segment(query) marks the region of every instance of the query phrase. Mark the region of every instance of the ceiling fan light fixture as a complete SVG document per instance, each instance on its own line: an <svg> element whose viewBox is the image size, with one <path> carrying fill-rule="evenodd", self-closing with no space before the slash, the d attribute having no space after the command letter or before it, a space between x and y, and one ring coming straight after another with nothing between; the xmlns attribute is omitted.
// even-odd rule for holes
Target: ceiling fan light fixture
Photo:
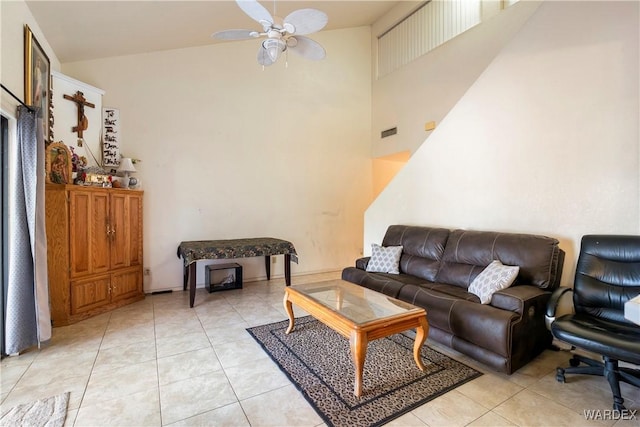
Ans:
<svg viewBox="0 0 640 427"><path fill-rule="evenodd" d="M257 57L258 63L264 67L274 64L283 53L287 54L291 51L304 58L314 60L325 59L326 53L323 47L317 42L304 36L319 31L325 27L328 21L327 15L319 10L306 8L293 11L283 19L276 16L272 16L270 12L256 0L236 0L237 5L247 15L262 26L263 32L240 29L234 29L216 32L211 37L221 40L242 40L261 37L267 37L259 46ZM275 11L275 0L274 1L274 13Z"/></svg>
<svg viewBox="0 0 640 427"><path fill-rule="evenodd" d="M282 52L284 52L286 48L286 42L281 39L268 38L263 42L263 46L272 62L276 62Z"/></svg>

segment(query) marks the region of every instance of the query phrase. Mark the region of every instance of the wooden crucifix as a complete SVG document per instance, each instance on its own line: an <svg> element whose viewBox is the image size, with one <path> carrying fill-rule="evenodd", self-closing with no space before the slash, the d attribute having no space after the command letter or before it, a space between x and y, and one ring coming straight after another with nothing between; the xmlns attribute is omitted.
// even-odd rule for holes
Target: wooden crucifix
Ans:
<svg viewBox="0 0 640 427"><path fill-rule="evenodd" d="M73 127L72 131L77 133L79 141L83 138L83 131L88 129L88 120L84 113L84 107L86 106L91 108L95 108L95 105L86 101L82 92L78 90L73 96L67 95L62 96L66 99L76 103L78 111L77 116L77 126ZM82 144L79 142L80 147Z"/></svg>

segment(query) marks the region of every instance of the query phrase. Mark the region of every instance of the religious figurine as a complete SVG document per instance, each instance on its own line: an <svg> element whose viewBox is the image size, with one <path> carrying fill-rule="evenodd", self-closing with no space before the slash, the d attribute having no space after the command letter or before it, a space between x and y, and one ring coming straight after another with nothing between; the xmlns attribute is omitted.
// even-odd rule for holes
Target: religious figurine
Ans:
<svg viewBox="0 0 640 427"><path fill-rule="evenodd" d="M59 150L55 156L51 164L50 177L51 182L59 184L64 184L70 182L70 178L67 174L67 161L66 154L63 150Z"/></svg>
<svg viewBox="0 0 640 427"><path fill-rule="evenodd" d="M75 153L74 148L73 146L70 146L72 166L72 171L75 172L80 172L85 168L87 164L87 160L85 156L79 156Z"/></svg>

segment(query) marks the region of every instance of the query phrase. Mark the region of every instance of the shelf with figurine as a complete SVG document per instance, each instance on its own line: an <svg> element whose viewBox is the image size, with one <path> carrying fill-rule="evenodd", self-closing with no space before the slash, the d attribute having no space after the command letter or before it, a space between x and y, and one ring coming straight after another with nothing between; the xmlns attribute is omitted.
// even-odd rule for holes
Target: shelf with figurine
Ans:
<svg viewBox="0 0 640 427"><path fill-rule="evenodd" d="M141 180L129 175L136 172L134 165L141 160L121 157L119 168L107 171L103 167L94 165L88 166L87 158L76 153L74 147L66 145L61 141L47 145L46 151L46 182L56 184L70 184L108 188L141 189Z"/></svg>

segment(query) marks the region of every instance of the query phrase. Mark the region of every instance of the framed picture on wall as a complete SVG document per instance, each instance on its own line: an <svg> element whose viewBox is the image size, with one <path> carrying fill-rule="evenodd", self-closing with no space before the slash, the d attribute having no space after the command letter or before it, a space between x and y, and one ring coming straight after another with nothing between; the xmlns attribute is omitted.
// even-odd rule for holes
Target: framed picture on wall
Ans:
<svg viewBox="0 0 640 427"><path fill-rule="evenodd" d="M25 77L24 81L25 95L25 103L33 107L40 107L39 114L42 120L44 139L46 143L50 142L50 128L49 124L52 119L50 109L51 75L50 62L48 57L34 36L29 27L25 24L24 31L24 39Z"/></svg>

